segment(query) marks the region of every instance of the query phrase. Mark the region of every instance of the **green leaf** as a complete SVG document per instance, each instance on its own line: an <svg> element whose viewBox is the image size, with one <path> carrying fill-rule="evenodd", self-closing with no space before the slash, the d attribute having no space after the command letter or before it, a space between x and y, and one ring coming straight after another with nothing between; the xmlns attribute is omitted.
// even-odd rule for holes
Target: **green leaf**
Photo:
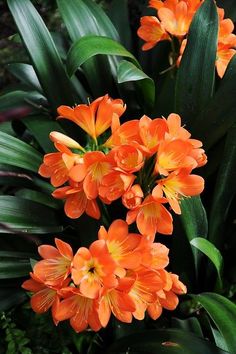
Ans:
<svg viewBox="0 0 236 354"><path fill-rule="evenodd" d="M53 210L46 206L36 202L28 200L13 196L0 196L0 219L1 223L0 228L0 232L9 233L13 233L19 231L26 233L43 233L48 233L61 232L62 228L59 223Z"/></svg>
<svg viewBox="0 0 236 354"><path fill-rule="evenodd" d="M121 56L130 58L137 67L140 67L139 64L133 55L128 51L119 43L110 38L106 37L90 35L83 37L74 43L70 49L68 53L67 60L67 68L69 76L72 76L79 67L89 59L99 54Z"/></svg>
<svg viewBox="0 0 236 354"><path fill-rule="evenodd" d="M189 127L193 126L194 120L197 125L197 119L199 114L206 106L213 94L215 75L215 65L217 44L218 32L218 16L216 6L213 0L205 0L197 12L194 17L189 31L186 49L185 49L177 75L176 88L176 110L182 117L184 122Z"/></svg>
<svg viewBox="0 0 236 354"><path fill-rule="evenodd" d="M199 123L195 130L197 135L199 136L204 143L205 150L211 147L220 139L224 136L231 127L235 121L236 113L235 99L234 98L236 94L236 87L235 83L236 79L236 56L234 56L228 66L225 74L222 80L216 93L205 110L199 118Z"/></svg>
<svg viewBox="0 0 236 354"><path fill-rule="evenodd" d="M24 118L22 121L32 134L38 142L45 152L51 152L55 151L55 149L54 145L50 139L49 138L49 134L53 131L57 131L65 134L65 133L58 122L50 119L50 117L46 115L31 115L29 116Z"/></svg>
<svg viewBox="0 0 236 354"><path fill-rule="evenodd" d="M18 139L0 131L0 163L7 164L14 166L20 167L32 171L37 172L40 164L42 163L42 158L41 154L34 149L34 148Z"/></svg>
<svg viewBox="0 0 236 354"><path fill-rule="evenodd" d="M32 65L24 63L12 63L8 64L7 69L16 77L21 81L26 84L32 89L34 89L37 91L42 92L42 88L40 84L33 68Z"/></svg>
<svg viewBox="0 0 236 354"><path fill-rule="evenodd" d="M212 262L215 265L217 272L220 284L219 284L221 288L222 286L222 278L221 278L223 266L223 258L219 250L209 241L203 238L199 237L195 238L190 241L191 245L195 247L207 256Z"/></svg>
<svg viewBox="0 0 236 354"><path fill-rule="evenodd" d="M22 39L32 61L35 71L43 89L55 112L59 105L64 104L73 105L74 103L73 93L70 81L66 74L60 57L50 34L42 19L32 4L29 0L8 0L8 5L17 26Z"/></svg>
<svg viewBox="0 0 236 354"><path fill-rule="evenodd" d="M186 331L179 330L173 329L166 329L162 330L151 330L140 332L136 334L124 337L116 342L108 349L107 353L110 354L126 353L133 354L141 353L146 354L191 354L222 354L228 352L221 350L207 340L204 340Z"/></svg>
<svg viewBox="0 0 236 354"><path fill-rule="evenodd" d="M57 0L59 10L73 43L83 37L89 35L94 35L105 36L118 41L119 37L115 28L105 13L98 4L91 0ZM83 66L83 72L89 84L91 92L93 93L94 97L100 96L108 92L112 92L114 83L112 82L111 72L115 72L113 68L117 62L116 58L95 57L88 60ZM105 76L107 80L103 80Z"/></svg>
<svg viewBox="0 0 236 354"><path fill-rule="evenodd" d="M21 198L34 201L47 206L54 209L59 209L62 205L61 201L59 200L57 200L51 196L48 195L31 189L23 188L14 193L16 194L15 195Z"/></svg>
<svg viewBox="0 0 236 354"><path fill-rule="evenodd" d="M0 312L5 311L6 311L12 307L17 305L21 303L26 299L26 295L24 291L13 288L9 288L5 289L6 288L1 288L0 293Z"/></svg>
<svg viewBox="0 0 236 354"><path fill-rule="evenodd" d="M140 101L143 102L147 109L153 107L155 99L155 85L152 79L148 76L139 68L135 65L128 61L124 60L119 63L117 71L117 77L118 83L121 83L133 81L137 82L138 88L139 94L140 92L141 97Z"/></svg>
<svg viewBox="0 0 236 354"><path fill-rule="evenodd" d="M212 293L203 293L199 295L190 295L203 306L210 316L219 330L224 339L230 353L231 354L236 354L236 338L235 334L236 328L236 320L235 322L236 314L236 305L232 302L223 296L218 294Z"/></svg>
<svg viewBox="0 0 236 354"><path fill-rule="evenodd" d="M9 259L6 257L1 257L0 255L0 279L5 279L16 278L20 277L27 276L31 270L31 266L29 260L22 259L18 258L17 260L13 260Z"/></svg>
<svg viewBox="0 0 236 354"><path fill-rule="evenodd" d="M224 241L224 229L229 209L229 208L236 193L236 186L235 182L236 178L236 123L229 131L226 140L224 151L221 162L217 177L212 205L209 222L209 240L217 246L217 247L222 248Z"/></svg>

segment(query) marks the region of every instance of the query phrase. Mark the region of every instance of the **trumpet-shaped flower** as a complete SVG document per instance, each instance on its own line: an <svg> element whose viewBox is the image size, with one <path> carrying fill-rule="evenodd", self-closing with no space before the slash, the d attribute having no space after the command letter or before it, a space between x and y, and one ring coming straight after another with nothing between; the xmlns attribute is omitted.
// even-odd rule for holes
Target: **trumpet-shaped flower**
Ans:
<svg viewBox="0 0 236 354"><path fill-rule="evenodd" d="M73 253L70 245L63 241L59 239L55 238L56 247L49 245L43 245L38 248L39 253L43 259L35 264L34 269L34 275L44 283L49 286L59 286L67 278L70 273L71 268L71 264L73 257Z"/></svg>
<svg viewBox="0 0 236 354"><path fill-rule="evenodd" d="M114 159L117 165L117 167L126 172L131 173L139 171L142 167L144 163L144 158L142 152L137 148L131 145L126 145L124 144L114 149Z"/></svg>
<svg viewBox="0 0 236 354"><path fill-rule="evenodd" d="M62 321L70 318L70 324L76 332L80 332L84 330L89 326L95 331L97 331L102 327L98 317L97 310L98 305L97 301L87 297L83 296L78 288L69 287L62 290L61 293L64 299L59 303L55 312L55 317L58 321Z"/></svg>
<svg viewBox="0 0 236 354"><path fill-rule="evenodd" d="M64 207L65 213L68 217L73 219L78 218L85 212L85 213L93 218L98 219L100 218L100 211L96 200L94 199L91 200L87 198L83 188L83 183L72 183L71 181L71 185L59 188L55 190L52 194L54 198L59 199L66 199Z"/></svg>
<svg viewBox="0 0 236 354"><path fill-rule="evenodd" d="M139 184L134 184L136 185L132 185L131 188L126 191L122 196L122 202L124 206L128 209L133 209L137 207L137 206L141 204L143 196L144 196L143 192Z"/></svg>
<svg viewBox="0 0 236 354"><path fill-rule="evenodd" d="M129 269L135 269L140 265L142 253L142 250L138 248L141 241L141 236L138 234L134 234L128 233L128 226L126 222L122 220L115 220L109 228L107 232L102 225L98 235L100 240L105 240L108 249L110 254L117 264L117 266L122 268Z"/></svg>
<svg viewBox="0 0 236 354"><path fill-rule="evenodd" d="M164 138L165 134L168 130L168 128L165 120L160 118L153 119L153 120L148 117L144 115L145 116L142 116L139 122L139 131L142 142L142 143L145 147L149 155L150 154L151 155L156 152L160 143Z"/></svg>
<svg viewBox="0 0 236 354"><path fill-rule="evenodd" d="M188 169L183 169L174 171L167 176L167 177L162 179L158 181L158 185L161 186L164 193L171 207L176 214L181 214L180 203L181 198L189 196L199 195L203 191L204 187L204 179L197 175L190 175Z"/></svg>
<svg viewBox="0 0 236 354"><path fill-rule="evenodd" d="M145 16L141 18L141 25L139 28L137 32L138 36L146 42L142 47L143 50L148 50L152 48L159 42L165 40L170 40L169 34L166 31L164 27L160 21L154 16Z"/></svg>
<svg viewBox="0 0 236 354"><path fill-rule="evenodd" d="M59 118L65 118L70 120L74 122L82 128L89 135L95 140L111 126L111 123L114 116L120 117L124 112L126 108L122 100L118 99L112 100L107 94L97 99L88 105L82 104L77 106L73 108L66 106L60 106L58 109Z"/></svg>
<svg viewBox="0 0 236 354"><path fill-rule="evenodd" d="M114 273L116 266L115 262L109 253L105 240L97 240L90 245L89 250L87 248L81 247L77 252L73 259L72 276L74 283L80 287L80 291L82 295L92 299L98 298L99 295L103 287L112 288L117 286L117 281Z"/></svg>
<svg viewBox="0 0 236 354"><path fill-rule="evenodd" d="M163 198L163 194L160 187L156 186L153 190L151 195L148 195L140 205L134 209L128 211L126 219L127 223L130 224L136 220L136 222L139 232L143 235L153 238L157 232L164 234L172 234L173 229L172 216L162 204L167 202L167 198Z"/></svg>
<svg viewBox="0 0 236 354"><path fill-rule="evenodd" d="M80 155L72 153L70 149L69 149L64 145L55 142L55 146L59 152L51 153L45 155L44 157L43 164L41 164L38 171L41 176L49 178L51 183L54 187L58 187L68 181L69 177L69 171L80 158Z"/></svg>

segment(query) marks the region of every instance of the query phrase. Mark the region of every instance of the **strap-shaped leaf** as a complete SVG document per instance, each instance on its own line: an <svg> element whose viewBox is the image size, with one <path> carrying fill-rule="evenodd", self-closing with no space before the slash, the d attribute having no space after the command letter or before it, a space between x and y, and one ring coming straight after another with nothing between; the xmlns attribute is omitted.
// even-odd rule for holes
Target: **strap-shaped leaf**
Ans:
<svg viewBox="0 0 236 354"><path fill-rule="evenodd" d="M27 276L31 270L31 266L29 260L18 259L16 260L11 260L6 257L0 257L0 279L18 278L19 277Z"/></svg>
<svg viewBox="0 0 236 354"><path fill-rule="evenodd" d="M24 63L10 63L9 65L8 63L7 69L16 77L31 88L35 89L40 92L42 91L42 89L34 70L32 66L32 65Z"/></svg>
<svg viewBox="0 0 236 354"><path fill-rule="evenodd" d="M0 196L0 219L1 223L0 228L0 232L9 233L15 232L19 231L27 233L39 233L41 234L58 232L62 231L62 228L53 210L53 209L39 203L32 201L13 196Z"/></svg>
<svg viewBox="0 0 236 354"><path fill-rule="evenodd" d="M225 223L230 206L233 199L236 193L236 182L235 184L236 176L236 123L229 131L227 136L223 155L221 161L220 167L218 172L213 201L211 210L210 214L209 231L209 240L213 243L218 247L222 248L224 241L224 231Z"/></svg>
<svg viewBox="0 0 236 354"><path fill-rule="evenodd" d="M188 127L192 126L194 121L205 107L211 97L212 97L214 86L216 53L218 30L218 16L216 6L214 0L205 0L195 15L191 24L187 42L187 45L183 55L177 76L176 87L176 110L183 118L184 122L188 124Z"/></svg>
<svg viewBox="0 0 236 354"><path fill-rule="evenodd" d="M25 125L33 135L45 152L53 152L55 149L54 145L50 139L49 138L49 134L53 131L57 131L61 132L65 134L65 133L58 122L50 119L50 117L46 115L30 115L22 120Z"/></svg>
<svg viewBox="0 0 236 354"><path fill-rule="evenodd" d="M59 10L69 34L69 35L73 42L77 41L82 37L89 35L94 35L105 36L117 40L119 39L118 33L108 17L98 4L91 0L57 0ZM114 83L112 80L111 73L114 73L116 64L118 62L117 58L95 57L88 60L83 66L83 72L89 84L90 89L95 98L113 90ZM107 80L103 80L105 76Z"/></svg>
<svg viewBox="0 0 236 354"><path fill-rule="evenodd" d="M5 133L0 132L0 163L7 164L14 166L20 167L32 171L37 172L40 164L42 163L42 158L41 154L32 147L18 139L11 136Z"/></svg>
<svg viewBox="0 0 236 354"><path fill-rule="evenodd" d="M118 340L108 349L107 353L110 354L126 353L133 354L139 353L148 354L199 354L224 354L228 353L222 350L221 350L207 340L204 340L186 331L173 329L166 329L164 330L151 330L140 332L139 333L124 337Z"/></svg>
<svg viewBox="0 0 236 354"><path fill-rule="evenodd" d="M133 81L136 82L137 86L137 90L140 97L140 100L146 109L150 109L153 107L155 99L155 85L152 79L148 76L140 69L135 65L128 61L124 60L119 63L117 73L117 77L118 83L121 83Z"/></svg>
<svg viewBox="0 0 236 354"><path fill-rule="evenodd" d="M201 115L195 129L195 134L200 137L204 144L205 149L209 149L211 147L219 140L224 136L236 120L236 107L235 103L236 91L236 54L232 59L228 66L225 74L221 82L217 91L212 99L209 103L207 107Z"/></svg>
<svg viewBox="0 0 236 354"><path fill-rule="evenodd" d="M219 280L219 286L222 287L222 278L221 278L223 266L223 258L220 252L211 242L206 239L200 237L196 237L198 238L195 238L190 241L191 245L192 245L203 253L211 260L215 267L216 268Z"/></svg>
<svg viewBox="0 0 236 354"><path fill-rule="evenodd" d="M236 305L225 297L221 295L213 293L203 293L199 295L190 295L195 299L203 306L210 316L221 333L229 350L230 354L236 354L236 338L235 334L236 330L236 320L235 322L236 314Z"/></svg>
<svg viewBox="0 0 236 354"><path fill-rule="evenodd" d="M0 312L6 311L7 310L14 306L15 306L23 302L26 298L26 294L23 290L19 289L15 289L15 286L13 291L13 288L1 288L0 293Z"/></svg>
<svg viewBox="0 0 236 354"><path fill-rule="evenodd" d="M60 104L74 104L74 100L70 81L67 76L58 53L55 45L49 32L42 19L32 4L29 0L8 0L8 4L25 46L30 56L36 73L49 102L55 110Z"/></svg>
<svg viewBox="0 0 236 354"><path fill-rule="evenodd" d="M108 55L121 56L130 58L137 67L140 67L139 64L133 55L128 51L119 43L112 39L107 37L96 36L90 35L92 36L86 36L75 42L70 49L68 53L67 62L67 69L70 76L72 76L79 67L89 59L99 54Z"/></svg>

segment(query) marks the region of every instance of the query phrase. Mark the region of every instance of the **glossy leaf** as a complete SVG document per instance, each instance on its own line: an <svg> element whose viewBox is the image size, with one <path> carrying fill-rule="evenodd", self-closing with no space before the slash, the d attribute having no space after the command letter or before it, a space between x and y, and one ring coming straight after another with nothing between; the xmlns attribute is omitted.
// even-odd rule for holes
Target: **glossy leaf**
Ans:
<svg viewBox="0 0 236 354"><path fill-rule="evenodd" d="M0 232L9 233L13 233L19 231L26 233L41 233L39 234L59 232L63 230L59 223L53 210L46 206L36 202L13 196L0 196L0 218L1 222L0 227Z"/></svg>
<svg viewBox="0 0 236 354"><path fill-rule="evenodd" d="M74 102L73 93L70 81L66 74L61 60L51 36L42 19L32 4L29 0L23 0L19 1L15 0L8 0L8 5L17 26L22 39L31 59L38 78L47 97L54 110L61 104L73 104Z"/></svg>
<svg viewBox="0 0 236 354"><path fill-rule="evenodd" d="M40 92L42 92L42 88L40 84L33 68L32 65L24 63L10 63L7 68L11 73L21 81L26 84L31 88L35 89Z"/></svg>
<svg viewBox="0 0 236 354"><path fill-rule="evenodd" d="M220 287L222 287L222 277L221 279L223 264L223 258L220 252L212 243L205 239L200 237L199 237L192 239L190 242L192 246L193 246L199 250L203 253L211 260L215 267L216 268L220 283Z"/></svg>
<svg viewBox="0 0 236 354"><path fill-rule="evenodd" d="M6 256L5 258L0 256L0 279L5 279L16 278L20 277L27 276L31 270L31 266L29 260L26 260L18 258L17 260L13 260L9 259Z"/></svg>
<svg viewBox="0 0 236 354"><path fill-rule="evenodd" d="M68 73L71 77L79 67L89 59L99 54L121 56L130 58L138 68L139 64L133 55L129 52L119 43L110 38L106 37L98 36L85 36L73 44L68 53L67 62L67 67Z"/></svg>
<svg viewBox="0 0 236 354"><path fill-rule="evenodd" d="M209 232L209 240L213 243L218 247L222 248L224 241L224 229L225 223L230 206L233 199L236 193L236 186L235 182L236 178L236 123L229 131L227 136L223 155L221 161L220 167L218 173L215 188L213 201L210 215Z"/></svg>
<svg viewBox="0 0 236 354"><path fill-rule="evenodd" d="M235 83L236 77L236 56L234 56L231 61L222 80L216 93L213 98L210 102L208 106L199 119L199 124L196 128L196 132L201 139L203 140L205 148L208 149L214 145L219 139L223 137L233 124L235 121L236 111L235 102L234 98L236 94L236 87ZM211 131L211 134L207 133Z"/></svg>
<svg viewBox="0 0 236 354"><path fill-rule="evenodd" d="M231 354L236 354L236 336L235 338L236 324L235 320L236 316L236 305L225 297L221 295L213 293L203 293L199 295L190 295L195 299L203 306L210 316L219 330L223 337L230 353Z"/></svg>
<svg viewBox="0 0 236 354"><path fill-rule="evenodd" d="M48 206L51 208L56 209L60 208L62 203L61 202L60 200L57 200L51 196L47 195L48 194L43 193L30 189L24 188L22 188L16 192L15 195L21 198L34 201L41 204Z"/></svg>
<svg viewBox="0 0 236 354"><path fill-rule="evenodd" d="M38 142L45 152L53 152L55 149L54 145L50 139L49 138L49 134L53 131L57 131L61 132L65 134L65 133L60 125L57 121L51 120L49 116L45 115L31 115L23 119L23 122Z"/></svg>
<svg viewBox="0 0 236 354"><path fill-rule="evenodd" d="M149 77L140 69L135 65L128 61L124 60L119 63L119 65L117 71L117 77L118 83L130 82L132 81L137 82L139 93L140 91L141 98L140 100L145 106L150 108L153 107L155 99L155 85L152 79Z"/></svg>
<svg viewBox="0 0 236 354"><path fill-rule="evenodd" d="M32 147L18 139L0 131L0 163L7 164L14 166L20 167L32 171L37 172L40 164L42 163L42 158L41 154Z"/></svg>
<svg viewBox="0 0 236 354"><path fill-rule="evenodd" d="M151 330L140 332L136 334L124 337L117 341L108 349L107 354L124 353L134 354L138 353L149 354L174 354L198 354L202 353L207 354L223 354L228 353L218 348L207 340L204 340L188 332L180 330L172 329L166 329L162 330Z"/></svg>
<svg viewBox="0 0 236 354"><path fill-rule="evenodd" d="M189 30L187 45L182 58L180 66L178 70L176 85L176 107L177 111L182 117L184 122L189 127L193 126L195 119L197 124L197 118L199 114L206 106L213 94L215 75L215 66L218 31L218 16L216 6L213 0L205 0L195 15Z"/></svg>
<svg viewBox="0 0 236 354"><path fill-rule="evenodd" d="M72 42L78 41L81 37L89 35L95 35L104 36L118 40L119 38L118 33L108 17L98 4L91 0L57 0L59 10L67 29ZM95 57L88 60L83 66L83 72L89 84L91 91L95 97L112 91L114 83L112 81L111 72L114 72L114 67L117 60L113 58ZM106 80L103 79L106 74Z"/></svg>

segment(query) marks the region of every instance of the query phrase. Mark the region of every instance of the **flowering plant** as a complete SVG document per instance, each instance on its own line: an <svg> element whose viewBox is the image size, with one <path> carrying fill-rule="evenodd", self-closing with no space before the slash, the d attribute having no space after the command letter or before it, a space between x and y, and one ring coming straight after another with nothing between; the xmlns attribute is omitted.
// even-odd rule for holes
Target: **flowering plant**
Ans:
<svg viewBox="0 0 236 354"><path fill-rule="evenodd" d="M91 353L146 352L185 353L234 354L236 343L233 331L236 327L235 282L232 276L234 253L233 226L235 147L235 106L234 101L236 66L235 55L234 12L230 20L230 1L225 1L223 10L221 1L207 0L154 0L130 3L125 0L104 1L102 5L90 0L57 0L56 14L60 13L65 26L55 33L50 33L30 0L8 0L8 6L20 35L12 38L24 50L25 62L9 64L9 71L22 81L0 95L0 176L2 184L0 199L0 231L2 235L0 258L0 278L4 280L0 307L3 311L3 345L8 353L37 353L39 345L35 334L38 327L44 349L49 353ZM19 343L9 331L18 325L25 338ZM25 318L33 323L33 333L27 329ZM57 343L49 344L52 330ZM15 319L14 327L8 324Z"/></svg>

